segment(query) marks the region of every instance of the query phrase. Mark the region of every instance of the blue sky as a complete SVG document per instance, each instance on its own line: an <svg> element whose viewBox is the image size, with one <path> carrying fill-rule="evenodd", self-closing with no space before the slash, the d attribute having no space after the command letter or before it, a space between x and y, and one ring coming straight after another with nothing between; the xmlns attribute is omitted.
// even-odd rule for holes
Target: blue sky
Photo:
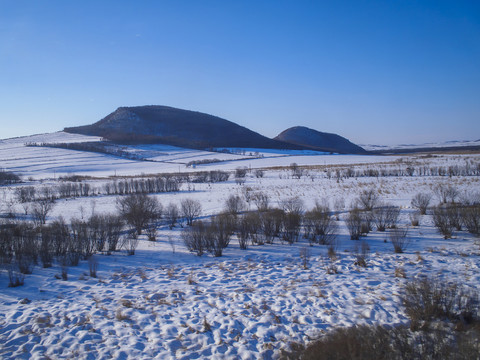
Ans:
<svg viewBox="0 0 480 360"><path fill-rule="evenodd" d="M93 123L121 106L158 104L205 112L222 117L271 137L291 126L304 125L321 131L337 133L356 143L395 144L435 141L480 139L480 1L410 1L406 0L370 1L247 1L121 1L56 1L0 0L0 138L61 130L65 127Z"/></svg>

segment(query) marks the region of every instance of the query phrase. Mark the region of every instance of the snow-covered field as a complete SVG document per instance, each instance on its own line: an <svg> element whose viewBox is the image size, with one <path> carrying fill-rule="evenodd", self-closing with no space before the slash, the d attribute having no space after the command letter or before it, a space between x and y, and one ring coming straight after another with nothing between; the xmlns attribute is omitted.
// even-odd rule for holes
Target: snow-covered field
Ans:
<svg viewBox="0 0 480 360"><path fill-rule="evenodd" d="M59 132L50 134L37 135L19 138L0 140L0 168L15 172L27 178L38 179L52 179L56 177L80 174L96 177L123 176L132 176L144 173L148 174L197 171L217 169L231 171L238 167L261 168L266 167L287 166L294 162L300 165L319 165L384 162L386 158L381 156L335 155L325 155L319 152L286 150L282 151L269 151L257 149L228 149L233 152L238 152L243 155L186 149L163 145L121 146L122 150L139 156L146 161L135 161L111 155L47 147L26 147L28 143L46 144L99 141L100 138ZM217 159L223 162L198 165L195 169L185 166L192 161L209 160Z"/></svg>
<svg viewBox="0 0 480 360"><path fill-rule="evenodd" d="M386 145L377 145L365 144L359 145L368 151L371 150L378 150L401 149L428 148L458 147L465 146L480 146L480 139L475 140L452 141L440 142L435 142L416 144L408 144Z"/></svg>
<svg viewBox="0 0 480 360"><path fill-rule="evenodd" d="M440 183L455 187L462 198L480 192L480 178L476 176L409 176L336 178L327 176L327 171L350 167L358 169L386 167L427 166L448 166L480 163L480 155L406 156L402 157L301 154L291 152L263 151L262 158L246 155L212 153L169 147L138 147L151 161L134 161L107 155L68 150L25 146L27 142L98 141L75 135L57 133L0 141L0 167L21 174L26 182L0 188L1 213L12 212L24 218L22 207L9 202L17 187L34 185L38 187L56 184L58 176L75 174L99 177L88 181L92 188L101 188L109 176L116 176L211 170L231 171L240 166L266 169L264 177L258 178L249 172L243 185L237 184L233 176L227 182L184 184L180 192L153 194L164 206L188 198L201 202L203 219L219 213L230 195L248 196L260 192L269 196L271 206L279 206L283 199L299 197L307 209L313 208L316 200L325 202L340 215L335 222L338 244L337 259L331 260L324 245L309 246L308 241L302 238L291 246L277 239L272 243L241 250L235 235L222 257L215 258L208 254L198 257L188 252L183 243L180 225L171 229L162 221L158 224L157 242L150 242L142 235L135 255L129 257L122 251L109 255L95 254L99 277L90 278L88 261L82 261L79 266L68 268L68 281L58 279L62 269L58 263L46 270L37 265L21 287L9 288L7 271L0 272L0 358L157 359L277 359L296 343L305 344L336 326L359 324L408 324L400 299L406 281L422 276L434 276L449 281L455 281L476 290L480 283L480 249L477 238L464 231L456 231L452 239L445 240L434 227L431 215L420 216L420 227L410 227L408 234L409 245L403 254L395 254L387 232L374 231L363 238L370 247L366 268L355 265L354 245L359 242L351 240L344 221L350 205L362 190L374 189L382 200L401 207L399 227L410 225L411 199L417 192L431 192L433 187ZM57 200L48 220L87 217L92 213L115 212L117 196L100 195ZM223 161L186 169L185 162L212 156ZM293 179L289 165L294 162L307 167L308 175Z"/></svg>

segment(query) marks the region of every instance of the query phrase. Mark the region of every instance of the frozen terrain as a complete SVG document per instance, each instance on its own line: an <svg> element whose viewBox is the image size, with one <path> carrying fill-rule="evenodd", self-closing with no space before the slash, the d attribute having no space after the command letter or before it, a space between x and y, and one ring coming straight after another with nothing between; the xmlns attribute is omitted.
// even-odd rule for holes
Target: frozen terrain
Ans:
<svg viewBox="0 0 480 360"><path fill-rule="evenodd" d="M335 326L349 326L355 324L408 324L400 299L405 281L424 276L433 276L448 281L455 281L476 290L480 283L480 249L477 238L465 231L456 231L452 239L445 240L434 227L431 213L421 216L419 227L410 227L411 199L417 192L430 192L439 183L457 188L459 198L466 198L480 191L480 176L392 176L336 177L336 171L376 169L399 169L429 167L478 166L480 155L390 156L353 156L243 149L234 154L210 152L164 146L135 146L126 150L141 153L143 160L134 160L103 154L45 147L26 147L29 142L48 143L97 141L101 139L61 133L0 141L0 168L20 174L26 182L0 188L0 214L14 213L18 218L28 218L20 206L12 201L16 188L26 186L42 187L58 184L58 177L72 174L92 176L88 181L95 195L57 200L47 220L85 218L94 213L116 212L117 196L105 195L100 191L111 176L138 176L145 174L196 172L206 170L232 171L241 166L253 169L266 169L263 178L248 173L244 184L237 183L232 175L225 183L185 183L179 192L154 194L161 204L180 203L182 199L190 198L201 202L203 220L220 213L230 194L247 197L261 192L269 197L271 206L280 206L283 200L298 197L309 210L319 201L326 203L338 215L335 221L338 246L336 260L327 257L327 245L311 245L303 238L290 246L276 238L273 244L253 245L242 251L235 235L221 257L215 258L208 254L198 257L187 251L181 236L184 227L169 228L163 220L159 220L157 242L148 241L142 234L135 255L127 256L124 250L108 255L97 253L93 259L98 265L98 278L90 277L88 261L81 261L79 266L68 268L68 281L60 280L61 266L56 261L51 268L35 267L33 273L25 276L25 285L9 289L7 271L0 272L0 358L157 359L277 359L299 344L307 344ZM361 191L374 188L381 200L400 207L399 227L409 227L409 244L404 253L395 254L387 232L373 231L363 238L369 245L367 267L355 266L355 241L351 240L345 222L348 210ZM306 172L298 180L291 176L291 162L303 166ZM213 158L221 161L186 168L189 161ZM255 210L254 202L249 202L248 209Z"/></svg>

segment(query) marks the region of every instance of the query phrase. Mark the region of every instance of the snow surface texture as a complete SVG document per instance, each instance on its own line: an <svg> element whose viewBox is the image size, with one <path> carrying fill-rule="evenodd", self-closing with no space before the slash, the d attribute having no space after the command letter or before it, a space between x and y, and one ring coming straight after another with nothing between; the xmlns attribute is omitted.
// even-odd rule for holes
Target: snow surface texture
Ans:
<svg viewBox="0 0 480 360"><path fill-rule="evenodd" d="M287 166L291 163L319 165L299 180L293 179L289 169L270 169L262 179L249 174L244 185L237 185L233 179L223 183L183 185L181 192L155 195L165 207L169 202L179 204L184 197L201 201L204 217L219 213L229 195L263 192L269 196L273 207L285 199L298 196L309 210L317 200L327 202L332 209L340 212L337 224L338 260L329 260L326 246L316 245L310 247L304 238L292 245L281 244L277 238L272 245L251 246L245 251L240 249L235 236L221 258L193 256L183 245L180 226L170 229L160 221L157 242L149 242L143 234L135 256L128 256L122 251L109 256L97 254L98 278L90 278L88 262L68 268L68 282L56 279L62 270L58 263L48 270L37 266L31 275L26 275L24 286L9 289L6 271L0 272L0 358L151 359L187 359L204 358L227 359L277 359L295 343L307 344L333 327L357 324L404 324L409 323L399 299L406 281L423 276L434 276L446 281L456 281L472 289L478 289L480 282L480 251L477 239L464 231L456 232L453 239L444 240L435 228L430 215L421 216L419 227L410 228L408 236L410 243L404 254L395 254L386 233L374 231L364 238L371 248L365 269L354 264L353 246L358 242L350 240L344 221L347 209L362 190L374 188L382 200L402 207L399 224L402 228L409 224L410 200L416 192L431 192L434 185L441 183L453 185L463 197L480 190L479 177L384 177L336 179L326 177L324 165L332 165L332 170L345 165L355 168L398 167L410 162L434 166L462 165L467 161L480 162L480 156L383 157L282 154L265 152L265 158L215 163L196 167L205 170L221 169L230 170L244 164L253 168ZM32 141L67 142L64 133L56 133L57 140L52 140L51 135L39 135L37 139L11 139L0 142L0 166L37 179L26 184L42 186L55 183L53 174L93 175L104 177L118 173L135 175L159 172L178 171L179 163L132 161L105 155L58 149L25 147L24 142ZM101 196L58 200L48 220L63 216L67 221L74 217L88 217L92 213L115 212L116 196ZM13 197L13 189L21 184L0 189L3 204ZM192 150L166 147L153 149L176 155ZM89 181L93 188L101 188L106 179ZM306 248L310 254L305 264L299 253ZM74 134L68 141L93 141ZM21 206L9 210L21 215Z"/></svg>

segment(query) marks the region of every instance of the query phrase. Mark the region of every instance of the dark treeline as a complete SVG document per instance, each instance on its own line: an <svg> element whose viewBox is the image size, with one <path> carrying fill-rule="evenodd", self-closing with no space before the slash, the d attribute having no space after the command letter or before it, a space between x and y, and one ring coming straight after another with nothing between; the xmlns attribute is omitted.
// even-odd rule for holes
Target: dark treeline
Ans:
<svg viewBox="0 0 480 360"><path fill-rule="evenodd" d="M0 171L0 185L5 185L17 183L21 181L20 177L14 173L9 171L1 170Z"/></svg>
<svg viewBox="0 0 480 360"><path fill-rule="evenodd" d="M57 148L98 153L116 156L133 160L139 160L148 161L148 159L145 159L131 152L123 150L117 145L110 142L103 141L101 142L92 142L70 143L27 143L24 145L31 147L44 147Z"/></svg>

